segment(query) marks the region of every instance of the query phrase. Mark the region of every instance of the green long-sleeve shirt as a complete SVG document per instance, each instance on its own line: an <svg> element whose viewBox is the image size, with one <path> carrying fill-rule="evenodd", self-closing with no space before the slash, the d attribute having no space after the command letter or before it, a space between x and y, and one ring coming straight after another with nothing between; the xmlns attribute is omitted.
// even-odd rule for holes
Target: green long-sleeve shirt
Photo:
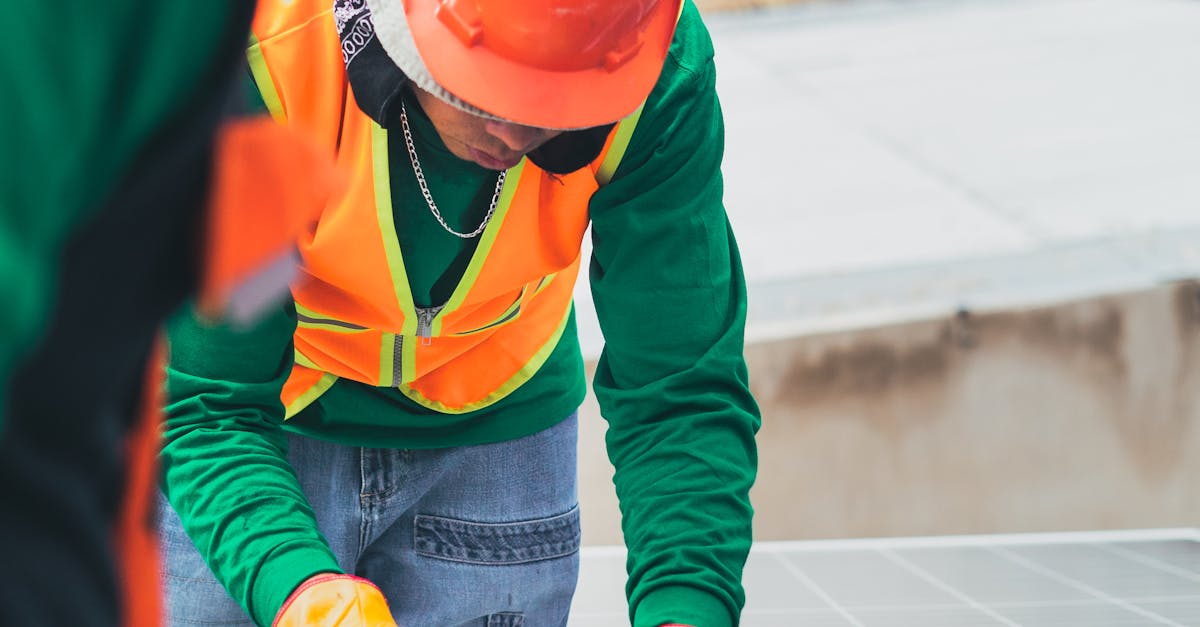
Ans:
<svg viewBox="0 0 1200 627"><path fill-rule="evenodd" d="M687 4L662 74L647 103L618 171L590 200L593 248L589 277L606 344L593 384L609 428L607 439L629 552L629 602L633 624L651 626L674 621L703 627L734 624L744 600L739 579L751 537L748 492L756 471L754 435L761 419L748 387L743 355L745 289L740 263L723 205L720 171L723 131L709 37L693 4ZM278 394L291 366L295 313L289 305L251 329L205 326L186 313L172 323L168 420L164 453L165 491L215 573L258 622L267 624L295 585L315 572L338 569L286 460L285 430L357 446L418 448L466 445L517 438L556 424L580 404L586 389L573 318L549 359L531 380L495 405L463 415L442 415L412 403L398 391L341 379L305 411L285 422ZM395 222L417 306L443 303L462 273L475 245L444 232L431 215L415 182L399 132L390 134L391 192L394 200ZM439 140L432 126L410 98L414 138L430 188L448 222L460 230L474 229L490 201L495 173L454 157Z"/></svg>

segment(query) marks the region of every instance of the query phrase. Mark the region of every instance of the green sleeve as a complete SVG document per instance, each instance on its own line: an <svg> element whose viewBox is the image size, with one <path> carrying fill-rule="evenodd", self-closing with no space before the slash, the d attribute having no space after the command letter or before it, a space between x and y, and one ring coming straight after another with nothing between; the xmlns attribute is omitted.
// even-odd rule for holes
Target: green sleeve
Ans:
<svg viewBox="0 0 1200 627"><path fill-rule="evenodd" d="M715 89L711 43L693 4L687 4L662 77L648 100L629 147L611 183L595 194L592 206L594 251L590 273L593 295L605 343L593 385L609 428L607 439L628 550L630 616L635 627L650 627L673 622L705 627L737 624L744 598L740 575L750 546L752 512L748 494L758 468L754 437L760 423L759 411L749 389L743 353L746 295L740 260L723 205L720 166L723 148L723 123Z"/></svg>
<svg viewBox="0 0 1200 627"><path fill-rule="evenodd" d="M187 532L218 579L259 624L268 625L296 585L317 572L341 572L332 553L317 528L315 517L287 458L287 440L282 429L283 409L279 394L292 366L292 335L296 326L294 307L290 302L249 329L202 323L189 311L182 312L169 323L170 360L167 375L168 405L162 461L166 496L179 514Z"/></svg>

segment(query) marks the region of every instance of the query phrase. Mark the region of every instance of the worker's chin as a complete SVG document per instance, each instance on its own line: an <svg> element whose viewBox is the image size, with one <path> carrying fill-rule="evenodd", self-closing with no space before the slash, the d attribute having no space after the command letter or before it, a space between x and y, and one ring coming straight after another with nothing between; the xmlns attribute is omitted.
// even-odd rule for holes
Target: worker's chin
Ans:
<svg viewBox="0 0 1200 627"><path fill-rule="evenodd" d="M495 156L472 147L468 148L470 159L482 167L493 170L507 170L517 165L524 156L519 154L513 155L508 155L501 157Z"/></svg>

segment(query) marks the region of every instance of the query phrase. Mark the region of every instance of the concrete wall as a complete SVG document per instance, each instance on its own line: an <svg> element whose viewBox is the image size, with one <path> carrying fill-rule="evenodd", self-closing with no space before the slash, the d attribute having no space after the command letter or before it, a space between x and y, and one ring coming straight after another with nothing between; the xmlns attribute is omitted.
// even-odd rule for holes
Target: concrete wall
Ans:
<svg viewBox="0 0 1200 627"><path fill-rule="evenodd" d="M746 348L753 389L763 409L759 480L754 490L756 539L769 540L1183 526L1196 526L1200 514L1200 284L1178 283L1137 292L1024 310L956 314L946 318L759 343ZM620 544L619 517L611 485L612 470L603 452L603 423L590 397L581 422L581 496L586 544Z"/></svg>

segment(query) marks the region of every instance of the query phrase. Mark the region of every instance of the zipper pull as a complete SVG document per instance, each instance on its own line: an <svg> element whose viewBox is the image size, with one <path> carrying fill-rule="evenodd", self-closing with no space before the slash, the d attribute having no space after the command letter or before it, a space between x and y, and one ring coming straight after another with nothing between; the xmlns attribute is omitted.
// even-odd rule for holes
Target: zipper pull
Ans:
<svg viewBox="0 0 1200 627"><path fill-rule="evenodd" d="M420 339L421 345L428 346L432 344L432 321L443 307L433 307L431 308L416 308L417 318L417 325L416 334Z"/></svg>
<svg viewBox="0 0 1200 627"><path fill-rule="evenodd" d="M418 321L416 333L420 340L420 344L424 346L429 346L432 342L432 320L433 316L430 310L426 309L417 309Z"/></svg>

